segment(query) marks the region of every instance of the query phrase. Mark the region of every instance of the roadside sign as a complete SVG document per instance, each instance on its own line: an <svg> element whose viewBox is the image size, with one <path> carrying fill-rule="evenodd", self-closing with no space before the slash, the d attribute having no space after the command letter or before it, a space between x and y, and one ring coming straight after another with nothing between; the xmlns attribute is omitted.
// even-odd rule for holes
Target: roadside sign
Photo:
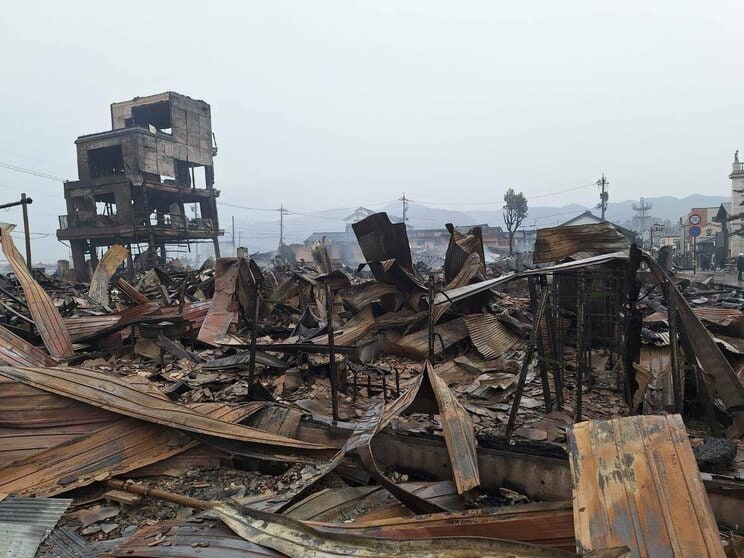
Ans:
<svg viewBox="0 0 744 558"><path fill-rule="evenodd" d="M700 224L702 220L702 217L698 214L694 213L689 216L689 223L696 226ZM699 235L694 235L697 236Z"/></svg>
<svg viewBox="0 0 744 558"><path fill-rule="evenodd" d="M689 235L692 237L696 237L700 236L701 232L701 228L698 226L693 225L689 229Z"/></svg>

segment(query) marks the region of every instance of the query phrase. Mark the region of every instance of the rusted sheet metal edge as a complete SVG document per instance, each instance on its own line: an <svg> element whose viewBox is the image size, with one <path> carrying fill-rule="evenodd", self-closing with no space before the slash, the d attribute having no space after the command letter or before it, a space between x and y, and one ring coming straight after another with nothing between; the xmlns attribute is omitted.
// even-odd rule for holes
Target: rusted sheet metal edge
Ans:
<svg viewBox="0 0 744 558"><path fill-rule="evenodd" d="M48 355L4 327L0 326L0 360L9 365L32 366L41 366L43 367L54 366L58 363Z"/></svg>
<svg viewBox="0 0 744 558"><path fill-rule="evenodd" d="M197 340L215 347L227 333L231 324L237 321L238 306L234 296L236 291L238 272L238 263L234 260L218 260L216 272L215 291L206 316L199 332Z"/></svg>
<svg viewBox="0 0 744 558"><path fill-rule="evenodd" d="M584 552L625 544L632 550L634 556L709 556L723 558L724 554L718 530L680 414L661 416L634 416L602 421L588 421L575 424L569 431L570 458L574 489L574 523L578 549Z"/></svg>
<svg viewBox="0 0 744 558"><path fill-rule="evenodd" d="M0 367L0 374L44 390L134 418L190 432L195 435L209 436L217 440L222 439L230 442L254 444L278 456L285 455L289 452L307 458L321 459L328 458L335 454L335 450L320 445L274 435L250 427L232 424L199 414L184 406L142 391L121 378L106 375L94 370L67 368Z"/></svg>
<svg viewBox="0 0 744 558"><path fill-rule="evenodd" d="M30 274L22 257L14 245L11 235L7 229L0 228L0 246L18 279L23 289L28 307L38 330L50 354L57 359L67 358L73 355L72 341L59 312L49 296Z"/></svg>
<svg viewBox="0 0 744 558"><path fill-rule="evenodd" d="M286 517L258 511L234 503L218 505L211 509L229 528L246 540L291 556L306 556L327 557L340 556L379 557L402 556L417 558L428 558L454 556L480 556L486 558L510 556L514 558L556 558L577 555L568 552L502 539L479 537L450 537L401 540L372 538L363 536L325 533L299 521Z"/></svg>
<svg viewBox="0 0 744 558"><path fill-rule="evenodd" d="M105 305L109 305L108 294L108 289L111 278L118 268L127 257L129 253L128 249L123 246L117 244L111 246L105 253L100 260L93 274L89 287L88 296L100 304Z"/></svg>
<svg viewBox="0 0 744 558"><path fill-rule="evenodd" d="M494 359L499 357L512 347L519 341L519 337L501 322L498 317L490 314L472 314L465 317L468 332L473 343L477 350L487 359Z"/></svg>
<svg viewBox="0 0 744 558"><path fill-rule="evenodd" d="M218 520L212 519L205 519L199 523L183 520L176 520L161 522L155 525L142 528L103 557L142 558L147 557L170 558L254 558L281 557L285 555L245 540L236 535Z"/></svg>
<svg viewBox="0 0 744 558"><path fill-rule="evenodd" d="M114 282L114 286L122 292L134 302L137 304L145 304L149 302L149 299L132 285L123 278L119 276Z"/></svg>
<svg viewBox="0 0 744 558"><path fill-rule="evenodd" d="M475 436L472 422L468 413L457 400L454 394L435 372L431 363L427 361L425 365L425 373L433 389L439 412L446 444L452 465L452 470L457 489L460 494L477 487L480 483Z"/></svg>
<svg viewBox="0 0 744 558"><path fill-rule="evenodd" d="M129 418L123 418L98 430L40 451L0 468L0 492L24 496L52 496L114 476L123 474L168 458L195 446L199 443L177 430ZM242 420L261 409L261 404L233 408L223 404L200 407L208 417L232 423Z"/></svg>
<svg viewBox="0 0 744 558"><path fill-rule="evenodd" d="M744 436L744 385L740 382L733 369L715 342L711 334L695 314L680 291L676 287L669 290L673 293L676 308L680 315L679 325L686 330L689 341L693 348L701 369L703 378L709 386L714 388L715 393L720 397L733 419L733 423L726 433L731 437L740 438ZM649 267L656 281L660 284L666 284L669 280L667 275L658 263L649 254L644 253L643 258Z"/></svg>

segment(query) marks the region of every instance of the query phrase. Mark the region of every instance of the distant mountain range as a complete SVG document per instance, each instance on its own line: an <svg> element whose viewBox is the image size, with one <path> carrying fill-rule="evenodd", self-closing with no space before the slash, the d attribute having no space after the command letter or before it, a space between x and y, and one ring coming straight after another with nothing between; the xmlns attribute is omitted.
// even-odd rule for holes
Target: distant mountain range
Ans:
<svg viewBox="0 0 744 558"><path fill-rule="evenodd" d="M408 224L418 229L443 228L445 223L460 225L488 224L492 226L504 226L501 209L456 210L439 207L433 208L423 204L411 203L408 208ZM336 208L309 214L292 214L284 218L286 243L302 242L314 232L343 232L347 224L345 220L356 208ZM696 194L681 199L669 196L644 198L652 207L648 215L651 220L663 222L667 220L674 224L694 207L716 207L731 200L727 197ZM250 221L241 215L236 215L236 228L241 231L241 243L249 248L250 252L276 249L279 239L278 219L274 221ZM535 206L530 208L523 225L527 228L556 226L590 209L596 215L600 215L597 209L575 204L556 207ZM623 226L629 226L635 214L632 206L639 201L609 202L605 219ZM381 208L370 208L376 210L385 211L392 216L400 217L402 213L402 204L390 204ZM228 224L225 228L228 242L230 232ZM228 220L222 217L221 221L227 224Z"/></svg>

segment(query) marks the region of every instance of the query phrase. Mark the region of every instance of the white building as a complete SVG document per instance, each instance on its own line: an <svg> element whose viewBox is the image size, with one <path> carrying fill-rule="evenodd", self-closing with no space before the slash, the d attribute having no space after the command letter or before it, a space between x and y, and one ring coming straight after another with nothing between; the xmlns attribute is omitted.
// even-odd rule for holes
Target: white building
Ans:
<svg viewBox="0 0 744 558"><path fill-rule="evenodd" d="M740 215L744 214L744 163L739 162L738 151L737 149L732 167L732 171L729 177L732 182L732 215ZM740 253L744 253L744 236L731 234L729 238L730 253L733 257ZM729 230L733 232L744 229L744 219L740 217L731 221L729 225Z"/></svg>

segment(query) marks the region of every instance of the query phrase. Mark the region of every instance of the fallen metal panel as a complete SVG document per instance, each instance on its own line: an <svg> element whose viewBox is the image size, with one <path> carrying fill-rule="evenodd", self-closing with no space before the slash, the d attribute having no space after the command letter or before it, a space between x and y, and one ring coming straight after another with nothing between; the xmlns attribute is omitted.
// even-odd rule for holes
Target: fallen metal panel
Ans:
<svg viewBox="0 0 744 558"><path fill-rule="evenodd" d="M576 424L569 431L570 458L574 489L574 521L578 548L580 553L627 544L635 557L677 557L724 556L718 530L680 414L661 416L633 416L604 421L589 421Z"/></svg>
<svg viewBox="0 0 744 558"><path fill-rule="evenodd" d="M65 527L56 527L46 539L44 543L44 554L37 557L39 558L95 558L94 551L88 545L86 540L75 532Z"/></svg>
<svg viewBox="0 0 744 558"><path fill-rule="evenodd" d="M398 289L393 285L384 284L377 281L369 281L364 283L353 285L339 291L339 295L345 304L355 311L359 311L370 304L386 296L394 296L400 299L402 295Z"/></svg>
<svg viewBox="0 0 744 558"><path fill-rule="evenodd" d="M145 304L149 302L149 299L132 285L123 278L119 277L114 282L114 286L126 295L130 300L136 304Z"/></svg>
<svg viewBox="0 0 744 558"><path fill-rule="evenodd" d="M208 361L202 365L202 370L214 370L240 366L248 364L250 359L250 352L241 352L234 355ZM257 351L255 357L257 363L274 368L286 369L290 367L289 363L265 352Z"/></svg>
<svg viewBox="0 0 744 558"><path fill-rule="evenodd" d="M158 524L140 529L119 546L109 553L108 556L126 558L249 558L280 557L285 555L242 539L231 531L220 522L215 520L206 519L199 523L182 520L165 521Z"/></svg>
<svg viewBox="0 0 744 558"><path fill-rule="evenodd" d="M85 436L79 437L21 459L0 468L0 492L22 496L51 496L134 470L168 458L198 445L197 441L177 430L127 418L123 419ZM252 406L232 408L222 404L201 407L208 416L233 423L242 420L262 407Z"/></svg>
<svg viewBox="0 0 744 558"><path fill-rule="evenodd" d="M11 266L22 287L30 313L43 340L50 354L57 359L69 357L73 355L72 341L60 314L50 297L38 283L33 279L21 255L16 248L8 230L0 227L0 247Z"/></svg>
<svg viewBox="0 0 744 558"><path fill-rule="evenodd" d="M511 348L519 341L519 337L509 328L504 325L497 316L490 314L472 314L465 317L468 332L473 343L476 348L485 359L494 359L499 357Z"/></svg>
<svg viewBox="0 0 744 558"><path fill-rule="evenodd" d="M273 435L245 426L233 424L202 415L186 407L138 389L119 377L111 376L92 370L72 368L23 368L0 367L1 374L38 388L134 418L190 432L207 443L217 442L221 440L231 442L252 455L257 455L264 452L276 458L289 457L296 459L324 459L335 455L335 450L319 445Z"/></svg>
<svg viewBox="0 0 744 558"><path fill-rule="evenodd" d="M679 326L686 332L686 336L700 365L701 375L710 391L714 391L720 398L733 419L733 423L726 433L730 436L739 438L744 436L744 385L740 382L733 369L716 344L711 334L697 317L680 291L675 287L670 289L675 301L675 307L680 315ZM657 282L663 285L668 282L668 277L659 264L649 255L644 253L644 259Z"/></svg>
<svg viewBox="0 0 744 558"><path fill-rule="evenodd" d="M129 250L123 246L115 244L108 249L99 261L91 279L88 296L100 304L107 306L109 303L108 291L111 278L118 268L126 259L129 254Z"/></svg>
<svg viewBox="0 0 744 558"><path fill-rule="evenodd" d="M34 499L8 498L0 502L0 557L17 558L33 558L39 545L51 532L72 501L71 499L38 498Z"/></svg>
<svg viewBox="0 0 744 558"><path fill-rule="evenodd" d="M413 274L413 268L409 242L405 223L392 223L386 213L380 212L369 216L351 225L353 229L363 254L367 262L382 261L394 259L408 274Z"/></svg>
<svg viewBox="0 0 744 558"><path fill-rule="evenodd" d="M325 532L343 533L390 539L412 539L424 537L437 537L460 536L502 538L575 552L575 541L572 502L528 504L498 508L489 508L450 512L367 521L361 518L351 523L310 523L316 528Z"/></svg>
<svg viewBox="0 0 744 558"><path fill-rule="evenodd" d="M515 558L539 557L544 558L575 556L575 554L517 542L493 538L460 536L401 540L385 539L334 533L325 533L308 525L290 518L259 511L235 504L220 504L211 509L230 529L245 539L293 557L312 556L317 558L339 556L380 557L403 556L417 558L427 558L459 556L479 556L485 558L503 558L507 556Z"/></svg>
<svg viewBox="0 0 744 558"><path fill-rule="evenodd" d="M199 332L197 339L202 342L215 347L229 331L231 324L236 324L238 319L238 304L235 297L239 264L236 259L219 259L216 264L215 271L215 291L209 309Z"/></svg>
<svg viewBox="0 0 744 558"><path fill-rule="evenodd" d="M19 429L105 423L119 418L117 415L96 407L48 392L0 375L0 427Z"/></svg>
<svg viewBox="0 0 744 558"><path fill-rule="evenodd" d="M450 223L445 225L450 234L449 244L446 251L444 265L444 272L445 280L448 284L459 274L468 259L474 254L478 255L479 266L481 274L485 274L484 263L485 259L482 235L482 228L478 226L471 229L466 233L463 233L458 230Z"/></svg>
<svg viewBox="0 0 744 558"><path fill-rule="evenodd" d="M45 353L4 327L0 326L0 361L4 362L9 365L32 366L54 366L58 363Z"/></svg>
<svg viewBox="0 0 744 558"><path fill-rule="evenodd" d="M579 252L598 254L605 254L630 248L630 242L611 223L603 223L545 228L538 229L533 256L533 263L540 263L555 262L574 255Z"/></svg>
<svg viewBox="0 0 744 558"><path fill-rule="evenodd" d="M421 360L426 358L428 354L428 330L424 329L400 338L395 338L393 333L387 332L384 338L383 351L388 354L403 356L416 360ZM464 318L459 318L434 326L435 335L434 353L437 354L468 336L468 332Z"/></svg>
<svg viewBox="0 0 744 558"><path fill-rule="evenodd" d="M452 467L452 472L457 489L460 494L478 486L480 482L473 425L469 414L457 400L454 394L435 372L431 363L427 361L424 366L424 373L434 394Z"/></svg>
<svg viewBox="0 0 744 558"><path fill-rule="evenodd" d="M473 283L474 278L483 281L483 264L480 256L476 253L471 253L462 264L460 269L456 276L448 281L447 285L444 292L448 297L450 292ZM451 302L447 299L445 302L434 306L432 318L435 325L451 306Z"/></svg>

